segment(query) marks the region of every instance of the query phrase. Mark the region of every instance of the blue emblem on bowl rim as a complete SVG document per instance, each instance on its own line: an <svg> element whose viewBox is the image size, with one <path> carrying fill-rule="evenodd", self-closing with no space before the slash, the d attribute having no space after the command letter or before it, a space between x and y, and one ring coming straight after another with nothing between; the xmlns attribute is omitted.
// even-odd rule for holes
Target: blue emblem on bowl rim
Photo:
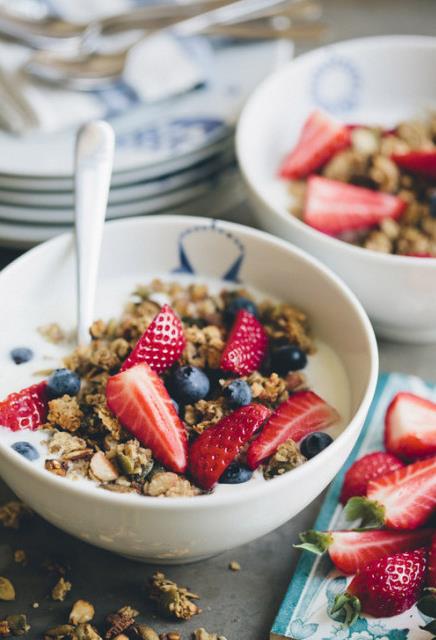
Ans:
<svg viewBox="0 0 436 640"><path fill-rule="evenodd" d="M356 66L346 58L334 55L317 67L312 76L310 83L310 91L312 100L315 105L333 114L342 114L349 113L357 108L359 101L359 96L361 85L361 79L360 74ZM338 95L331 94L325 87L328 86L330 74L340 74L343 80L344 88Z"/></svg>

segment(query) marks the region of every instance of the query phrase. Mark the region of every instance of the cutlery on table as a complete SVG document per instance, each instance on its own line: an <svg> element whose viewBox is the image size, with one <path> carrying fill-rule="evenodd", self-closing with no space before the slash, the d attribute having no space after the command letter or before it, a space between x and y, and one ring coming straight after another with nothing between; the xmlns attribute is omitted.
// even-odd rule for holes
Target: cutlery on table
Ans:
<svg viewBox="0 0 436 640"><path fill-rule="evenodd" d="M115 82L122 76L129 54L135 46L140 45L144 38L140 38L135 44L115 53L100 53L96 51L73 57L60 56L54 52L46 51L36 52L23 68L29 75L45 82L73 89L86 91L98 89L109 85ZM302 0L239 0L206 12L177 22L153 32L168 32L180 37L186 37L207 32L209 29L261 15L263 11L299 3Z"/></svg>
<svg viewBox="0 0 436 640"><path fill-rule="evenodd" d="M75 155L75 234L77 281L77 341L79 345L88 343L90 339L89 328L92 323L101 245L107 206L114 153L114 133L112 128L106 121L93 121L83 126L77 135Z"/></svg>

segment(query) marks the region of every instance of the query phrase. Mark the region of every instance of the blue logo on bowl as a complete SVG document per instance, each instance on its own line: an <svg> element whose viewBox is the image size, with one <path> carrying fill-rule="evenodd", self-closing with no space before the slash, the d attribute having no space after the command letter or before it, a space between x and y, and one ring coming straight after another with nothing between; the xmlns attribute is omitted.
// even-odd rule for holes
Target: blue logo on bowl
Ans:
<svg viewBox="0 0 436 640"><path fill-rule="evenodd" d="M178 243L179 265L171 272L183 274L199 274L222 279L231 282L239 283L239 275L245 256L245 250L243 245L237 237L227 230L220 228L216 220L212 220L210 225L199 225L189 228L180 235Z"/></svg>
<svg viewBox="0 0 436 640"><path fill-rule="evenodd" d="M315 71L311 79L310 86L311 96L314 103L319 107L333 114L339 114L350 113L358 106L361 81L359 73L355 65L345 58L336 56L330 58L319 66Z"/></svg>

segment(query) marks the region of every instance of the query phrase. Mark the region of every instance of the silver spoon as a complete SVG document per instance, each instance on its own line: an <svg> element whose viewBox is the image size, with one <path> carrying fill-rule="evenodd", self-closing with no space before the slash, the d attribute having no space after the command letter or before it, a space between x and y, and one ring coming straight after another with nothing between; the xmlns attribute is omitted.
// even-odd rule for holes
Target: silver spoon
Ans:
<svg viewBox="0 0 436 640"><path fill-rule="evenodd" d="M75 155L75 227L77 286L77 341L79 345L86 344L90 341L89 328L92 322L101 245L108 199L114 152L114 133L112 127L105 121L93 121L83 126L77 135Z"/></svg>
<svg viewBox="0 0 436 640"><path fill-rule="evenodd" d="M108 54L96 52L79 56L74 58L57 55L53 52L38 52L25 64L24 69L28 74L48 83L78 90L89 91L105 87L116 81L122 76L127 59L130 52L137 43L121 51ZM263 11L276 7L299 3L302 0L238 0L228 5L208 11L202 14L183 20L159 30L169 32L181 37L196 35L205 32L213 27L231 23L247 17L257 15Z"/></svg>

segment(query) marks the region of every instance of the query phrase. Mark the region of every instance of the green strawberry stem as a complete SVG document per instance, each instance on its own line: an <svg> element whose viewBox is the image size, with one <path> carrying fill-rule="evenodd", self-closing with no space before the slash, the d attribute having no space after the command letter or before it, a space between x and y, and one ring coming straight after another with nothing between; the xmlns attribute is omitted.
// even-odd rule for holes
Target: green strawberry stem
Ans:
<svg viewBox="0 0 436 640"><path fill-rule="evenodd" d="M421 629L429 632L434 635L436 635L436 620L433 620L424 626L420 626Z"/></svg>
<svg viewBox="0 0 436 640"><path fill-rule="evenodd" d="M370 529L377 529L383 527L385 520L385 510L384 506L376 502L363 497L354 497L349 499L345 507L345 515L348 521L361 520L361 528Z"/></svg>
<svg viewBox="0 0 436 640"><path fill-rule="evenodd" d="M299 536L302 544L292 545L296 548L305 550L318 555L322 555L329 547L333 541L333 536L329 533L322 532L314 530L309 530L309 531L300 533Z"/></svg>
<svg viewBox="0 0 436 640"><path fill-rule="evenodd" d="M346 592L337 595L330 611L330 615L335 619L340 619L345 624L352 626L359 616L361 609L361 604L359 598Z"/></svg>
<svg viewBox="0 0 436 640"><path fill-rule="evenodd" d="M424 590L424 595L420 599L417 604L419 611L425 615L432 618L436 618L436 588L428 588Z"/></svg>

